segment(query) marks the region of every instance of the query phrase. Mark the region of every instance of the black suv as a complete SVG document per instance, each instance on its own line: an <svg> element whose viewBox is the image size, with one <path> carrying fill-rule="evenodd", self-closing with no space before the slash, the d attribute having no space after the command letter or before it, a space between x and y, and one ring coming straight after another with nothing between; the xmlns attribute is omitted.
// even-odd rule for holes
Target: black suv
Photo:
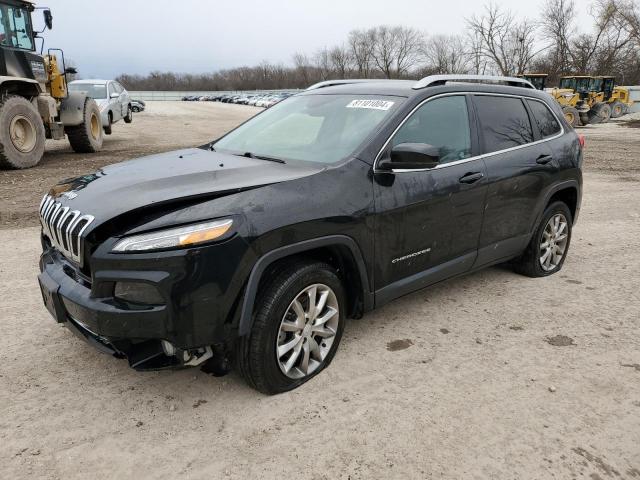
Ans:
<svg viewBox="0 0 640 480"><path fill-rule="evenodd" d="M221 374L233 364L254 388L271 394L292 389L320 372L335 356L346 321L396 298L448 278L510 260L516 270L534 278L550 275L562 269L581 202L583 141L565 121L561 109L547 93L537 91L525 80L504 77L436 76L417 81L338 81L321 83L266 110L211 144L117 164L54 186L41 202L42 246L40 284L46 306L55 318L101 350L127 359L135 369L202 365Z"/></svg>

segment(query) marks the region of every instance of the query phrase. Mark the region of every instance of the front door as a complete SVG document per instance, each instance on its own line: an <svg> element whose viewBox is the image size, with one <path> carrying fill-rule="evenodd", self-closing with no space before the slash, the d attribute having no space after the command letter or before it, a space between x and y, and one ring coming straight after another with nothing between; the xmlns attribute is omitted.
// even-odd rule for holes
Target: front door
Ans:
<svg viewBox="0 0 640 480"><path fill-rule="evenodd" d="M392 147L402 143L423 143L439 147L439 165L431 169L375 173L374 187L376 206L375 248L376 266L375 277L377 305L443 279L469 270L475 261L482 221L486 189L486 172L482 158L475 158L477 147L472 127L469 101L463 93L438 97L428 100L412 113L393 136L382 155L389 155Z"/></svg>

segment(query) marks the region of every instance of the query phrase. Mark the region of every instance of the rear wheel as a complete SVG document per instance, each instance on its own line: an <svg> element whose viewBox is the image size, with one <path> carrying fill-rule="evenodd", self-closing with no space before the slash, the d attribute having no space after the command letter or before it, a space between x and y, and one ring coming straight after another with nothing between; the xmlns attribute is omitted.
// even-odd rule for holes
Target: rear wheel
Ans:
<svg viewBox="0 0 640 480"><path fill-rule="evenodd" d="M325 263L315 262L293 263L281 269L263 289L258 301L251 333L239 339L236 346L235 362L241 373L252 387L267 394L275 394L293 389L312 378L329 365L335 354L343 332L345 319L345 296L343 286L334 269Z"/></svg>
<svg viewBox="0 0 640 480"><path fill-rule="evenodd" d="M618 118L624 115L626 109L624 104L618 100L615 100L611 105L611 118Z"/></svg>
<svg viewBox="0 0 640 480"><path fill-rule="evenodd" d="M131 106L130 104L127 108L127 113L125 117L124 118L125 123L132 123L133 117L133 111Z"/></svg>
<svg viewBox="0 0 640 480"><path fill-rule="evenodd" d="M566 106L562 108L564 116L567 122L574 128L580 125L580 119L578 110L575 108L570 106Z"/></svg>
<svg viewBox="0 0 640 480"><path fill-rule="evenodd" d="M537 228L522 256L513 263L516 271L530 277L541 277L550 275L560 270L565 260L570 244L572 229L572 218L570 210L564 202L557 201L547 207Z"/></svg>
<svg viewBox="0 0 640 480"><path fill-rule="evenodd" d="M589 123L595 124L604 123L608 121L611 117L611 107L605 103L599 102L594 105L589 112Z"/></svg>
<svg viewBox="0 0 640 480"><path fill-rule="evenodd" d="M78 153L95 153L101 149L103 141L103 133L100 118L100 112L95 100L88 98L85 100L83 121L80 125L74 126L69 126L65 127L65 132L68 136L69 142L73 150Z"/></svg>
<svg viewBox="0 0 640 480"><path fill-rule="evenodd" d="M28 100L19 96L7 96L0 105L0 167L14 169L30 168L38 164L44 154L45 142L45 132L43 123L38 112Z"/></svg>

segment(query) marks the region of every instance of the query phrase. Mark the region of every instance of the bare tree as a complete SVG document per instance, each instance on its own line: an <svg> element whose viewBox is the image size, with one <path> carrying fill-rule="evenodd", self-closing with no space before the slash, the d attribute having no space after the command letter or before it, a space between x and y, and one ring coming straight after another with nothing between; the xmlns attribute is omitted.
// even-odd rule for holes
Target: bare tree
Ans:
<svg viewBox="0 0 640 480"><path fill-rule="evenodd" d="M354 30L350 32L348 39L348 43L351 54L357 73L360 78L368 78L371 74L373 58L373 52L375 44L375 32L374 28L369 30Z"/></svg>
<svg viewBox="0 0 640 480"><path fill-rule="evenodd" d="M423 39L421 34L415 29L399 26L379 26L375 31L375 41L372 54L373 60L378 70L387 78L399 78L407 73L410 67L416 64L423 49Z"/></svg>
<svg viewBox="0 0 640 480"><path fill-rule="evenodd" d="M396 47L395 56L395 73L396 77L400 78L404 76L421 60L424 49L424 37L419 31L413 28L408 28L399 26L392 29L395 40Z"/></svg>
<svg viewBox="0 0 640 480"><path fill-rule="evenodd" d="M479 53L494 64L495 68L503 75L521 74L526 70L537 53L534 49L535 41L535 25L526 19L518 23L509 11L502 11L496 4L488 4L482 16L473 16L467 20L467 24L473 35L478 37L480 41L479 48Z"/></svg>
<svg viewBox="0 0 640 480"><path fill-rule="evenodd" d="M338 78L343 79L348 77L350 73L352 62L352 58L350 50L343 46L336 46L329 51L329 59L333 70Z"/></svg>
<svg viewBox="0 0 640 480"><path fill-rule="evenodd" d="M570 43L575 34L576 9L574 0L547 0L542 11L541 21L542 31L546 38L549 49L549 55L551 75L564 75L571 72L573 60L573 54Z"/></svg>
<svg viewBox="0 0 640 480"><path fill-rule="evenodd" d="M326 80L330 78L333 74L331 64L330 54L328 49L325 47L316 52L314 56L314 64L318 71L321 80Z"/></svg>
<svg viewBox="0 0 640 480"><path fill-rule="evenodd" d="M424 47L424 56L426 63L426 68L433 74L460 73L467 73L469 72L472 61L469 51L463 37L456 35L437 35L429 37L425 42Z"/></svg>

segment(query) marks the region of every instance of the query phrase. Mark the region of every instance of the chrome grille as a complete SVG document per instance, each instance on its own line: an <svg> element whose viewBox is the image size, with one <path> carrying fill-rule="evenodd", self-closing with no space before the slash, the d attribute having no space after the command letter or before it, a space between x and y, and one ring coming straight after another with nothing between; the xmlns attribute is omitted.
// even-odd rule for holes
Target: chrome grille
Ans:
<svg viewBox="0 0 640 480"><path fill-rule="evenodd" d="M58 202L50 195L46 195L41 201L40 206L39 213L43 231L53 246L69 259L79 264L82 263L82 235L94 220L92 215L83 214L77 210L72 210Z"/></svg>

